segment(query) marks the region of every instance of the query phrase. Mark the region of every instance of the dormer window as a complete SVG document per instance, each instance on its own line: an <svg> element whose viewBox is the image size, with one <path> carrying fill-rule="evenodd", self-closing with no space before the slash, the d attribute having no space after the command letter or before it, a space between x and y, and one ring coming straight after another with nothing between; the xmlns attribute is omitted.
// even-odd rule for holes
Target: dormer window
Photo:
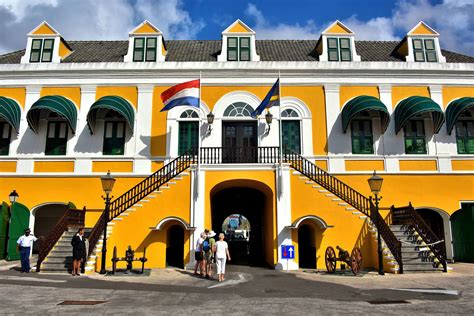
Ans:
<svg viewBox="0 0 474 316"><path fill-rule="evenodd" d="M156 61L157 41L157 37L139 37L134 39L134 47L133 62L139 62L148 61L146 62Z"/></svg>
<svg viewBox="0 0 474 316"><path fill-rule="evenodd" d="M227 58L228 61L250 61L250 37L228 37L227 46L228 51Z"/></svg>
<svg viewBox="0 0 474 316"><path fill-rule="evenodd" d="M30 62L50 62L52 61L52 57L54 44L54 39L33 39L32 41L30 58Z"/></svg>
<svg viewBox="0 0 474 316"><path fill-rule="evenodd" d="M416 62L437 62L437 54L434 39L429 39L415 38L413 39L413 43L414 57Z"/></svg>
<svg viewBox="0 0 474 316"><path fill-rule="evenodd" d="M350 38L346 38L328 37L328 61L351 61L352 59Z"/></svg>

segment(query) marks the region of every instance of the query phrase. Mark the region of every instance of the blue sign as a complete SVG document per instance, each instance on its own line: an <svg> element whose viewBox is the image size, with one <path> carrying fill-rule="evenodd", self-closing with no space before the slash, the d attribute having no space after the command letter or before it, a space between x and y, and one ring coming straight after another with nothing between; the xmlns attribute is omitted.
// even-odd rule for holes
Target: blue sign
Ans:
<svg viewBox="0 0 474 316"><path fill-rule="evenodd" d="M294 246L290 245L282 245L281 247L282 259L294 259L295 255L295 253Z"/></svg>

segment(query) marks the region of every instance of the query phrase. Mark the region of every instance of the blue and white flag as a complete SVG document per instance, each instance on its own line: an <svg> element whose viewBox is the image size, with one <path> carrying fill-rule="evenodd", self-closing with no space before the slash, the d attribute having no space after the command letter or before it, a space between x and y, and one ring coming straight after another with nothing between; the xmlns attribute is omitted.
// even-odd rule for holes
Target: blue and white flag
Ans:
<svg viewBox="0 0 474 316"><path fill-rule="evenodd" d="M277 79L277 80L265 97L264 99L258 107L252 112L251 117L255 118L261 114L266 108L269 108L273 106L278 106L280 105L279 88L279 79Z"/></svg>

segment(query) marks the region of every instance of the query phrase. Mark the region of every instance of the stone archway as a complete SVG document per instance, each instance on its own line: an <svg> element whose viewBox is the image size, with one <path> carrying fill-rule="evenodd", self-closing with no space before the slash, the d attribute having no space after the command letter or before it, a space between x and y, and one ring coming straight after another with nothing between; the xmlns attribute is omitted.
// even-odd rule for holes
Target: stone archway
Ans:
<svg viewBox="0 0 474 316"><path fill-rule="evenodd" d="M42 236L46 236L49 232L61 218L65 213L69 206L69 203L53 202L38 205L31 210L30 223L30 227L34 235L38 237ZM33 253L38 253L38 246L35 242L33 248Z"/></svg>
<svg viewBox="0 0 474 316"><path fill-rule="evenodd" d="M452 235L450 221L450 215L442 209L431 207L419 207L415 209L417 213L421 216L438 238L445 240L447 260L453 260Z"/></svg>

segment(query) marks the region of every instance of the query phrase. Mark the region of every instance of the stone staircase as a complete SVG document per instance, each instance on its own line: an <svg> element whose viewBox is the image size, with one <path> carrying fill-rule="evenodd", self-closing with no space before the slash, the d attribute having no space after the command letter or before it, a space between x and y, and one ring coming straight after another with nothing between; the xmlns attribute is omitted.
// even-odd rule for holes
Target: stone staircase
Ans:
<svg viewBox="0 0 474 316"><path fill-rule="evenodd" d="M70 227L63 234L41 265L41 271L49 273L70 273L72 270L72 247L71 242L72 238L77 232L77 227ZM84 234L87 238L91 230L90 228L84 228Z"/></svg>

